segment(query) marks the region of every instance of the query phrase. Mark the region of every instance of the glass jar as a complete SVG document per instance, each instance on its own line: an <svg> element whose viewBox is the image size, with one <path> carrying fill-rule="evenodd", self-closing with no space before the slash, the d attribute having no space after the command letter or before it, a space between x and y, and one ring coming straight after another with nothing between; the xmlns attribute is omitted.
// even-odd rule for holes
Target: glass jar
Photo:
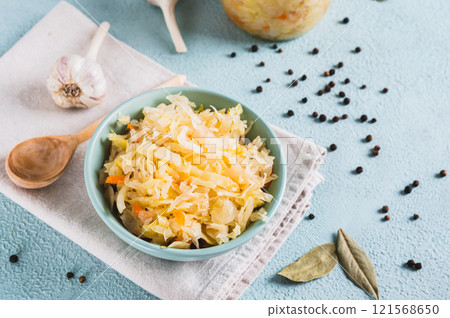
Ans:
<svg viewBox="0 0 450 318"><path fill-rule="evenodd" d="M311 30L322 18L326 12L332 0L221 0L224 9L229 18L238 26L245 31L251 34L265 39L274 40L286 40L294 38L304 34Z"/></svg>

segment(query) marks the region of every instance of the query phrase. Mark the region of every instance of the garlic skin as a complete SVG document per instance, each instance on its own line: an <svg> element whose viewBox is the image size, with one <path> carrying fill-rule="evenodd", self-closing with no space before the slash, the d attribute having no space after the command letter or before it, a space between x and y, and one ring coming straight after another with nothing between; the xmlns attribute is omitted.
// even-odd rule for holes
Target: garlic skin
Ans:
<svg viewBox="0 0 450 318"><path fill-rule="evenodd" d="M58 59L52 68L47 80L47 87L55 103L62 108L87 108L95 106L99 104L104 100L107 86L103 72L99 64L93 60L76 55L64 56Z"/></svg>

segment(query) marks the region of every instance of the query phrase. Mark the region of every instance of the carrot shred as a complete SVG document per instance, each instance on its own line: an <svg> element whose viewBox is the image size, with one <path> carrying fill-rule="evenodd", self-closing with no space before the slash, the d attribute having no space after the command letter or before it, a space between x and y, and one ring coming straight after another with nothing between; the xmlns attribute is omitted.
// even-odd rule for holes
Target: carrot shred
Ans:
<svg viewBox="0 0 450 318"><path fill-rule="evenodd" d="M262 26L262 29L266 31L269 31L270 30L270 26L269 25L266 25Z"/></svg>
<svg viewBox="0 0 450 318"><path fill-rule="evenodd" d="M136 215L139 215L139 213L145 210L145 209L140 206L136 201L133 205L133 210Z"/></svg>
<svg viewBox="0 0 450 318"><path fill-rule="evenodd" d="M123 183L124 181L125 176L113 175L109 175L111 176L108 176L105 182L111 184L116 184Z"/></svg>
<svg viewBox="0 0 450 318"><path fill-rule="evenodd" d="M185 224L185 215L184 213L179 211L175 211L173 214L175 218L175 221L182 226L186 225Z"/></svg>
<svg viewBox="0 0 450 318"><path fill-rule="evenodd" d="M286 20L290 17L285 13L284 13L276 18L283 20Z"/></svg>
<svg viewBox="0 0 450 318"><path fill-rule="evenodd" d="M131 130L135 130L135 128L128 122L126 123L129 129Z"/></svg>

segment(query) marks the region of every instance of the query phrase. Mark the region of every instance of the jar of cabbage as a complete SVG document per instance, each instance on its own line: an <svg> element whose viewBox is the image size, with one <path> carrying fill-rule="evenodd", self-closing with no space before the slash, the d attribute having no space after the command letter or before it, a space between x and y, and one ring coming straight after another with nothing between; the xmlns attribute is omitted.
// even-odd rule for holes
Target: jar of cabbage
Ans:
<svg viewBox="0 0 450 318"><path fill-rule="evenodd" d="M326 12L332 0L221 0L225 11L229 18L238 26L245 31L251 34L265 39L274 40L285 40L294 38L304 34L310 30L319 22Z"/></svg>

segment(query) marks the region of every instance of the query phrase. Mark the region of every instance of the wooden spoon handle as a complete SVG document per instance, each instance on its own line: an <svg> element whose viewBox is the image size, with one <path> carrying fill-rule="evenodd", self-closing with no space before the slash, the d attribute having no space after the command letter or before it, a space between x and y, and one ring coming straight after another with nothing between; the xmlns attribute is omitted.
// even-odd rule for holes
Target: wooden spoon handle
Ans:
<svg viewBox="0 0 450 318"><path fill-rule="evenodd" d="M78 141L78 145L79 144L87 140L91 137L98 126L103 120L106 116L107 115L103 116L99 119L89 125L77 133L73 135ZM187 78L186 75L175 75L175 76L153 88L152 89L164 88L166 87L183 86L185 83Z"/></svg>
<svg viewBox="0 0 450 318"><path fill-rule="evenodd" d="M89 125L74 135L74 136L78 141L79 144L87 140L91 137L98 126L103 120L106 116L107 115L103 116L99 119Z"/></svg>
<svg viewBox="0 0 450 318"><path fill-rule="evenodd" d="M180 86L184 86L187 80L187 76L185 75L176 75L174 76L168 80L160 84L156 87L152 88L152 90L154 89L163 88Z"/></svg>

